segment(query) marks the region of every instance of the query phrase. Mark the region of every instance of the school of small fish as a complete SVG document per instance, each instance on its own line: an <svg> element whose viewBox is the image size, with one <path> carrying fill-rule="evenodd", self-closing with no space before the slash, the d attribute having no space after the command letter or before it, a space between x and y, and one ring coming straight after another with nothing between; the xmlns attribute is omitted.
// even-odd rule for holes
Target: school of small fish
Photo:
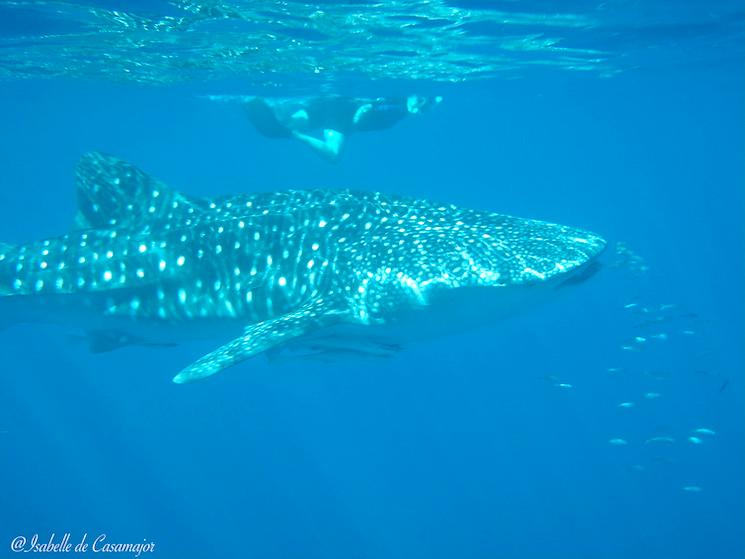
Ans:
<svg viewBox="0 0 745 559"><path fill-rule="evenodd" d="M651 305L644 304L636 297L623 305L623 310L633 322L634 334L621 344L620 348L628 357L642 351L653 351L656 345L677 340L684 344L691 344L690 338L698 336L702 326L701 321L697 314L683 311L678 304L670 303ZM666 464L671 461L667 454L675 451L678 445L703 446L718 433L712 428L707 426L694 426L683 432L670 426L666 426L655 430L676 431L672 433L653 434L637 441L630 437L618 436L609 439L609 443L614 446L631 446L635 444L653 455L657 463ZM653 407L664 398L663 390L659 388L682 374L678 371L652 370L644 369L642 373L645 382L655 387L639 394L637 398L623 401L618 404L618 409L635 410L640 407ZM648 269L640 258L625 246L622 252L634 274ZM687 493L699 493L703 491L703 487L697 483L681 486L681 490ZM607 372L614 374L633 374L632 367L608 367ZM647 470L642 464L633 464L630 468L638 473ZM630 360L634 362L638 361L642 368L647 362L642 362L642 356L637 356Z"/></svg>
<svg viewBox="0 0 745 559"><path fill-rule="evenodd" d="M607 444L616 447L626 447L621 455L629 457L634 448L638 449L641 457L656 466L678 462L677 454L684 446L704 448L713 441L718 432L710 426L691 425L676 427L672 417L666 425L646 425L649 434L640 436L637 421L648 422L671 413L669 409L686 409L671 395L676 393L674 382L684 379L690 371L717 381L709 388L714 394L724 392L730 380L718 376L709 365L691 362L686 366L668 363L679 352L678 344L692 352L703 343L701 336L707 324L695 313L686 311L677 303L646 304L637 296L622 304L620 310L625 322L629 323L633 331L620 345L619 361L624 362L606 368L606 373L619 382L628 393L630 386L646 385L647 389L627 394L615 404L617 410L619 430L608 435ZM650 270L643 259L623 243L617 243L615 267L622 268L636 278ZM703 491L703 485L687 484L680 489L687 493L699 493ZM573 384L551 377L556 388L573 388ZM633 472L645 472L648 467L637 462L629 466ZM712 352L699 350L694 356L696 360L705 359ZM666 387L670 388L671 398L665 398Z"/></svg>

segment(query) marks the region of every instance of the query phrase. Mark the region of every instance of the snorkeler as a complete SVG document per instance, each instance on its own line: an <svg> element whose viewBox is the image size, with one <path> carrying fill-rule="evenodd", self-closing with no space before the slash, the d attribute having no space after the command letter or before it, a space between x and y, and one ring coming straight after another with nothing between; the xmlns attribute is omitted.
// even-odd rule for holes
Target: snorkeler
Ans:
<svg viewBox="0 0 745 559"><path fill-rule="evenodd" d="M276 98L254 97L209 96L213 100L240 100L250 121L259 133L270 138L294 138L306 144L322 155L333 160L338 158L347 136L353 133L388 129L408 115L421 113L443 101L441 96L429 97L412 95L405 98L381 98L371 99L334 96L307 98Z"/></svg>

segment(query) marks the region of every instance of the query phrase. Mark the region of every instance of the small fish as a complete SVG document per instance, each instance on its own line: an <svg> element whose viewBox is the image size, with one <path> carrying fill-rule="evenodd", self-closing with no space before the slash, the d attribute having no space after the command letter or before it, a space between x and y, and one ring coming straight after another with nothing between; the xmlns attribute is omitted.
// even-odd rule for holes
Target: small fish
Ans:
<svg viewBox="0 0 745 559"><path fill-rule="evenodd" d="M703 443L703 441L701 438L694 436L690 436L689 438L688 436L688 441L694 444L698 445Z"/></svg>
<svg viewBox="0 0 745 559"><path fill-rule="evenodd" d="M619 438L613 438L608 441L611 445L620 446L627 445L628 443L625 439Z"/></svg>
<svg viewBox="0 0 745 559"><path fill-rule="evenodd" d="M665 333L660 333L658 334L654 334L649 337L656 340L664 341L668 339L668 335Z"/></svg>
<svg viewBox="0 0 745 559"><path fill-rule="evenodd" d="M625 346L621 346L621 349L627 351L637 351L637 348L633 346L623 345Z"/></svg>
<svg viewBox="0 0 745 559"><path fill-rule="evenodd" d="M691 335L691 336L696 334L696 332L692 330L684 330L680 332L685 335Z"/></svg>
<svg viewBox="0 0 745 559"><path fill-rule="evenodd" d="M693 433L707 435L712 436L716 435L716 431L706 428L697 428L692 431Z"/></svg>
<svg viewBox="0 0 745 559"><path fill-rule="evenodd" d="M634 407L636 403L632 402L623 402L617 406L620 408L629 409Z"/></svg>
<svg viewBox="0 0 745 559"><path fill-rule="evenodd" d="M623 370L623 368L615 367L611 367L607 369L607 372L611 373L615 373L622 372Z"/></svg>
<svg viewBox="0 0 745 559"><path fill-rule="evenodd" d="M565 388L563 389L573 388L573 385L568 383L558 383L554 385L559 388Z"/></svg>
<svg viewBox="0 0 745 559"><path fill-rule="evenodd" d="M638 306L638 303L629 303L623 306L624 309L630 309L634 308Z"/></svg>
<svg viewBox="0 0 745 559"><path fill-rule="evenodd" d="M647 439L644 444L657 443L667 443L671 444L675 442L675 440L673 437L665 436L658 436Z"/></svg>
<svg viewBox="0 0 745 559"><path fill-rule="evenodd" d="M677 308L677 304L662 304L661 306L660 304L659 310L662 311Z"/></svg>
<svg viewBox="0 0 745 559"><path fill-rule="evenodd" d="M644 343L648 340L644 337L640 336L636 336L634 339L634 342L639 344Z"/></svg>
<svg viewBox="0 0 745 559"><path fill-rule="evenodd" d="M654 392L648 392L643 395L643 397L646 399L656 399L660 397L661 395L660 393Z"/></svg>
<svg viewBox="0 0 745 559"><path fill-rule="evenodd" d="M682 487L682 490L687 492L694 493L698 493L702 491L702 487L695 485L688 485L690 486L686 486Z"/></svg>

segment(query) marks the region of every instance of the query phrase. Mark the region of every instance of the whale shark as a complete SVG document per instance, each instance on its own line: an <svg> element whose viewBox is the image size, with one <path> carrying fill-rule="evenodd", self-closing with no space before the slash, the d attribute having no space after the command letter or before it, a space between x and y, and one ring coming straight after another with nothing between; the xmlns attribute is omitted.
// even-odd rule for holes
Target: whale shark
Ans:
<svg viewBox="0 0 745 559"><path fill-rule="evenodd" d="M191 337L222 338L219 347L183 368L172 380L183 383L208 377L258 354L288 353L321 358L343 355L390 356L411 340L475 327L510 314L555 294L559 288L582 281L594 268L606 243L600 236L578 228L377 192L317 189L243 194L207 199L184 195L121 159L101 153L88 153L80 159L76 171L77 214L69 231L61 236L18 245L0 244L0 315L5 323L43 321L87 331L93 351L106 351L128 345L173 345Z"/></svg>

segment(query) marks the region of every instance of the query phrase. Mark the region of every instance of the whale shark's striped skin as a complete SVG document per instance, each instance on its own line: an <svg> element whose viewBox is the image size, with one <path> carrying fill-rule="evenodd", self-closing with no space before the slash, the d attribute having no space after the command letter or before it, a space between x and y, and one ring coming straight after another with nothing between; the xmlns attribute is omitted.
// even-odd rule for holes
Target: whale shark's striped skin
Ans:
<svg viewBox="0 0 745 559"><path fill-rule="evenodd" d="M313 336L337 325L375 326L383 330L408 314L416 315L436 301L448 299L457 308L459 292L484 303L511 291L562 282L600 254L606 242L596 235L575 228L378 193L316 190L241 195L210 200L186 198L126 163L111 156L94 153L82 157L76 174L80 210L73 231L63 236L14 247L0 244L0 302L20 318L49 319L60 315L66 322L102 332L115 332L114 346L147 339L154 325L174 334L182 324L213 329L217 323L237 328L235 339L184 369L174 380L183 382L208 376L255 354Z"/></svg>

